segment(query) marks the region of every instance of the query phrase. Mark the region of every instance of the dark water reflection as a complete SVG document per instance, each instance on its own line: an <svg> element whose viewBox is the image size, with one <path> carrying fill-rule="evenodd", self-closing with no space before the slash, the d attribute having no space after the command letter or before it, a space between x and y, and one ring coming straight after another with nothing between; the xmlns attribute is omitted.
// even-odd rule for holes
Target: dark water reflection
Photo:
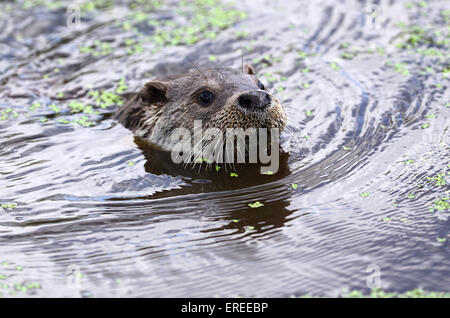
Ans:
<svg viewBox="0 0 450 318"><path fill-rule="evenodd" d="M165 43L159 48L154 33L171 28L169 40L177 39L173 30L193 25L195 11L204 14L201 1L194 7L167 0L160 6L153 1L135 5L125 1L117 2L115 9L100 0L92 11L87 3L81 9L81 26L77 29L66 27L66 3L0 2L0 150L0 271L3 296L135 296L285 296L305 294L335 296L352 289L368 290L369 266L380 268L382 288L399 292L417 288L449 292L450 281L449 216L449 133L450 97L448 89L449 30L448 1L431 1L427 4L380 1L377 22L371 25L366 11L371 3L363 1L239 1L239 10L248 14L246 18L237 13L223 29L210 27L193 43ZM279 173L261 176L255 167L237 167L238 177L231 177L228 171L201 174L172 165L165 155L143 145L126 130L111 119L121 97L125 100L153 76L180 72L191 68L188 58L205 67L218 65L240 68L242 55L255 66L262 81L284 102L289 119L289 132L284 135ZM103 108L95 100L104 92L114 93L113 101ZM118 89L123 78L127 89ZM26 292L13 284L28 286ZM256 202L264 204L256 208L249 207Z"/></svg>

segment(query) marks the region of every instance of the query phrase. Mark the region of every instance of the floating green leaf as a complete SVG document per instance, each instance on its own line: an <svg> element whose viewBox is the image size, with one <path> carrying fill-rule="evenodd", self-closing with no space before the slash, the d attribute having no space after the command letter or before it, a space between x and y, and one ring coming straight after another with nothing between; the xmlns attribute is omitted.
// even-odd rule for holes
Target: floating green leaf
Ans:
<svg viewBox="0 0 450 318"><path fill-rule="evenodd" d="M260 203L262 202L257 201L253 203L249 203L248 206L252 208L258 208L262 206L264 206L264 204Z"/></svg>

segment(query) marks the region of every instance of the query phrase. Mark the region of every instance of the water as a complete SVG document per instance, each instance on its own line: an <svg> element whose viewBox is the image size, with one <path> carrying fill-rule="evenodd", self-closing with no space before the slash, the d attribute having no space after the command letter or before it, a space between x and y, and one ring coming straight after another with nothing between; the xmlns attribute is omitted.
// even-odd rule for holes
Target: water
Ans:
<svg viewBox="0 0 450 318"><path fill-rule="evenodd" d="M0 190L0 280L2 296L126 297L212 297L259 296L282 297L305 295L338 296L355 289L368 293L373 286L397 293L419 288L429 291L450 291L449 172L449 1L410 2L379 1L376 6L364 1L320 1L240 1L238 6L216 3L217 10L203 10L204 0L194 5L172 2L126 2L98 1L82 5L80 26L72 16L78 9L59 2L33 1L1 2L0 69ZM162 160L134 138L130 132L111 119L119 104L153 77L190 70L188 58L203 67L216 66L241 67L241 56L255 67L261 80L283 101L289 120L289 132L285 134L279 173L260 176L253 171L237 170L238 176L198 176L192 171L165 170ZM264 205L255 209L247 205L258 201Z"/></svg>

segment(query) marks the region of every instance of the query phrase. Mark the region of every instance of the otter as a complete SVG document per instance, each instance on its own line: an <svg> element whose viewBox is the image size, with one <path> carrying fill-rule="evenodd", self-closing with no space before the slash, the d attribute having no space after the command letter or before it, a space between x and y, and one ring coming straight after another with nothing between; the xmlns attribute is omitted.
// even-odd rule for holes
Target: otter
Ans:
<svg viewBox="0 0 450 318"><path fill-rule="evenodd" d="M157 78L145 84L143 88L136 94L116 113L115 118L124 126L129 129L141 139L165 151L173 151L174 143L170 136L174 129L181 127L193 131L195 121L201 120L203 128L215 128L224 133L227 128L241 128L245 130L249 128L277 128L282 132L286 125L286 116L283 105L269 92L258 78L252 65L244 64L242 70L226 68L196 69L180 74Z"/></svg>

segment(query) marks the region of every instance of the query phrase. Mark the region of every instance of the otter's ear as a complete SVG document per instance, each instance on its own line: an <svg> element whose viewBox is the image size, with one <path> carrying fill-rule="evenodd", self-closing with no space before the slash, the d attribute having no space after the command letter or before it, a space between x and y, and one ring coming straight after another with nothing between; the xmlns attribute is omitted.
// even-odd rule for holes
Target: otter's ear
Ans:
<svg viewBox="0 0 450 318"><path fill-rule="evenodd" d="M166 95L167 91L167 87L164 83L157 81L153 81L145 84L145 85L140 91L139 95L141 99L144 104L161 105L165 104L168 100Z"/></svg>
<svg viewBox="0 0 450 318"><path fill-rule="evenodd" d="M244 73L247 74L251 75L255 75L256 73L254 69L251 65L247 64L244 64L243 69L244 67Z"/></svg>

